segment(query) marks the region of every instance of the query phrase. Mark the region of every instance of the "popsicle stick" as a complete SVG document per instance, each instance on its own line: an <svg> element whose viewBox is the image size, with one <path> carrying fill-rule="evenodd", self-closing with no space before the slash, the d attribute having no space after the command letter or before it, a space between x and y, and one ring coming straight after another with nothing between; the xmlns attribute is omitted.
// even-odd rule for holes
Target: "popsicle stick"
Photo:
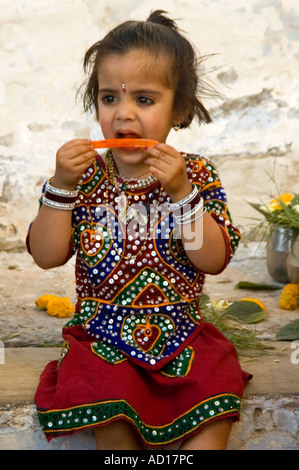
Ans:
<svg viewBox="0 0 299 470"><path fill-rule="evenodd" d="M151 140L145 139L128 139L122 138L124 139L109 139L97 141L92 141L91 143L94 147L95 148L119 148L140 147L151 147L158 143L158 141Z"/></svg>

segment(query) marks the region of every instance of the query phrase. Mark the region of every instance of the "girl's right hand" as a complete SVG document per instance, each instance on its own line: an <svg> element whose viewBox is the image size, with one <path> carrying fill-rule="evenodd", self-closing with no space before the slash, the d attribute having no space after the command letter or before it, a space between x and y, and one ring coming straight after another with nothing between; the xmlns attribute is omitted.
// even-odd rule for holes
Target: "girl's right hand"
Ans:
<svg viewBox="0 0 299 470"><path fill-rule="evenodd" d="M52 185L61 189L74 190L84 171L95 161L97 154L90 140L86 139L76 139L66 143L57 151L56 158L56 168L55 173L52 179Z"/></svg>

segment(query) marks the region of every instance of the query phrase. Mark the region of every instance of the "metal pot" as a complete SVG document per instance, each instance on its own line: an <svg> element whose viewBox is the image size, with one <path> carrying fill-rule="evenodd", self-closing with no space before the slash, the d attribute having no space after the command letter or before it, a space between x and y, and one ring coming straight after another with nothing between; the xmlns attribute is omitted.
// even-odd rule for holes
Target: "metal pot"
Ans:
<svg viewBox="0 0 299 470"><path fill-rule="evenodd" d="M287 260L288 256L291 252L293 244L298 233L292 229L286 229L282 227L276 226L271 229L271 233L267 243L267 263L268 271L272 278L278 282L285 283L290 283L287 267Z"/></svg>
<svg viewBox="0 0 299 470"><path fill-rule="evenodd" d="M299 284L299 235L297 235L297 236L292 246L292 247L291 251L287 257L287 271L290 284L291 283L295 284Z"/></svg>

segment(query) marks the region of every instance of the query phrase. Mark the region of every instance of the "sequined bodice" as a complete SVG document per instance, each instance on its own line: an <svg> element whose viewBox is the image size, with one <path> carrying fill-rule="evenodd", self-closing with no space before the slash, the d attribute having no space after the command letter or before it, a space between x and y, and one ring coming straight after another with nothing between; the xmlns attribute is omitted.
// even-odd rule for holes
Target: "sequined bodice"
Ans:
<svg viewBox="0 0 299 470"><path fill-rule="evenodd" d="M166 205L168 197L158 182L146 188L137 188L128 192L129 207L141 208L148 220L146 224L140 224L134 220L127 224L122 224L118 218L118 202L119 194L111 184L107 183L105 171L101 166L97 165L85 173L81 187L78 203L74 212L75 228L74 241L79 250L77 262L77 291L80 298L95 297L104 301L124 305L144 306L163 305L199 298L204 278L201 272L189 263L180 239L175 236L173 218Z"/></svg>
<svg viewBox="0 0 299 470"><path fill-rule="evenodd" d="M178 352L183 346L196 332L202 321L198 307L198 303L204 283L204 274L189 262L180 240L176 235L173 218L166 203L169 199L158 181L145 188L136 187L125 192L131 209L136 209L137 216L127 224L120 223L118 206L120 194L107 178L103 163L99 160L81 176L79 196L73 214L73 247L77 251L76 272L76 287L81 306L77 319L92 334L134 358L152 366L171 357L174 351ZM231 254L238 242L239 233L232 227L226 204L225 195L214 166L202 158L192 156L186 160L189 179L192 183L200 186L206 207L223 227L229 241ZM144 216L141 220L138 213Z"/></svg>

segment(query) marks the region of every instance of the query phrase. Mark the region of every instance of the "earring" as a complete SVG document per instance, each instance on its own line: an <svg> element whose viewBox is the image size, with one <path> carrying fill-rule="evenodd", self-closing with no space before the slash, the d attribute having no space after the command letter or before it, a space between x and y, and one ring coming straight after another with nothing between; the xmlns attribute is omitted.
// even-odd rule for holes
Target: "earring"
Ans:
<svg viewBox="0 0 299 470"><path fill-rule="evenodd" d="M180 125L178 124L179 125L174 125L173 128L176 132L180 129Z"/></svg>

